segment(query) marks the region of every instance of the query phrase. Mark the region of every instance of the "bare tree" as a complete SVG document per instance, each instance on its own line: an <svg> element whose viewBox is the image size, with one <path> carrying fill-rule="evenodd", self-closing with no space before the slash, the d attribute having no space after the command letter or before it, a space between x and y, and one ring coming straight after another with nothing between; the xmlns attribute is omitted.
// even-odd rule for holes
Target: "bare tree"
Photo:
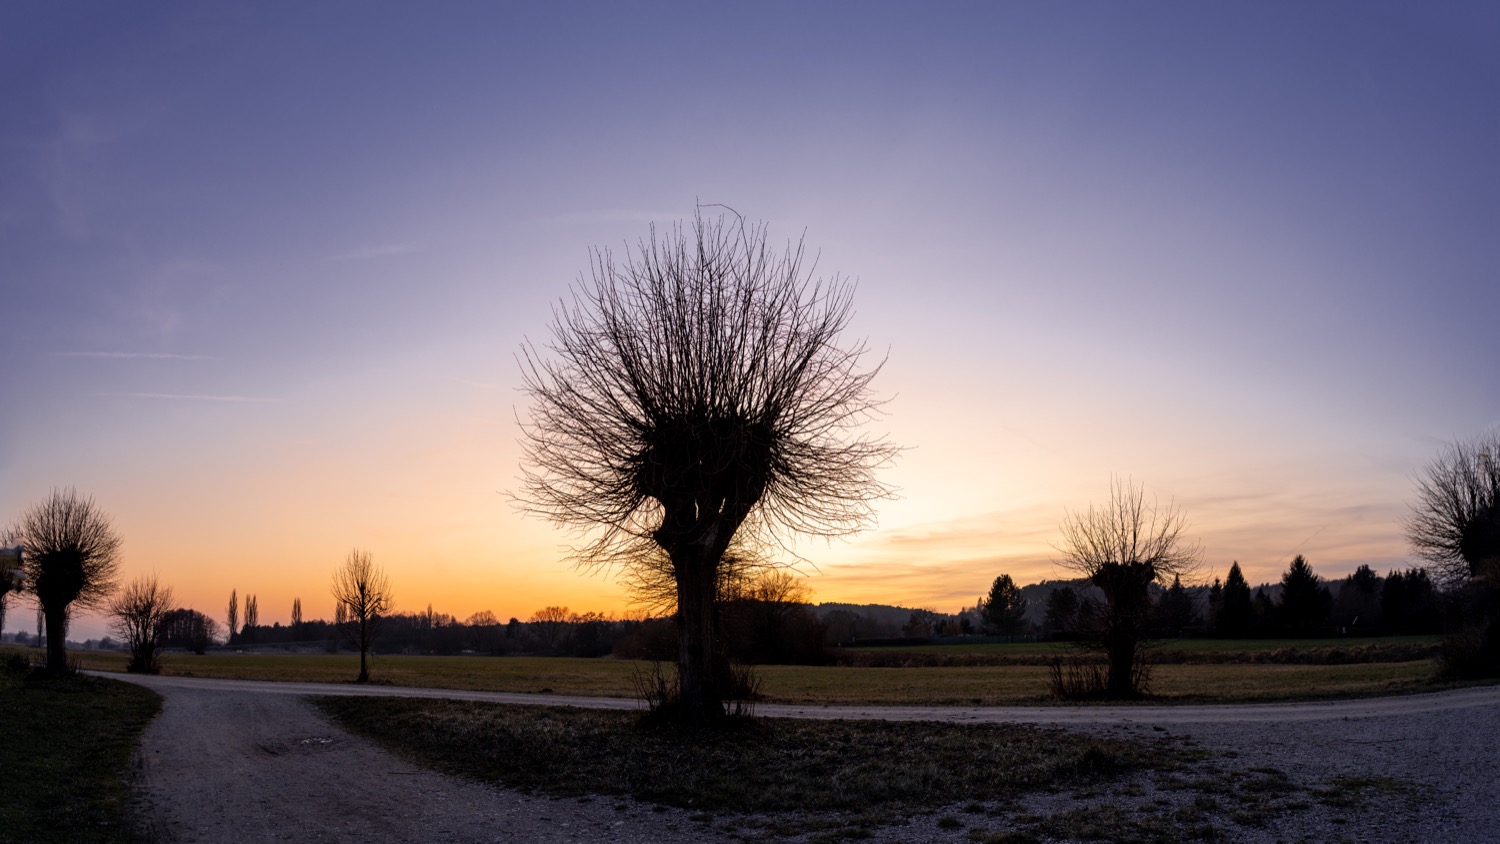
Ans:
<svg viewBox="0 0 1500 844"><path fill-rule="evenodd" d="M256 643L258 636L258 603L255 594L247 594L244 601L244 625L241 631L242 640L248 643Z"/></svg>
<svg viewBox="0 0 1500 844"><path fill-rule="evenodd" d="M204 654L207 648L217 640L217 622L203 613L189 608L178 608L167 613L162 640L162 647L181 647L190 649L198 655Z"/></svg>
<svg viewBox="0 0 1500 844"><path fill-rule="evenodd" d="M335 570L333 577L332 594L336 602L336 617L345 636L360 648L360 670L357 681L363 683L369 680L368 658L382 618L394 609L394 600L388 578L381 568L374 564L369 553L355 548L350 553L344 564Z"/></svg>
<svg viewBox="0 0 1500 844"><path fill-rule="evenodd" d="M1417 498L1405 523L1406 534L1415 553L1430 563L1437 577L1450 586L1472 580L1490 580L1500 587L1500 428L1471 439L1456 441L1445 448L1427 467L1417 481Z"/></svg>
<svg viewBox="0 0 1500 844"><path fill-rule="evenodd" d="M529 621L536 632L545 651L553 654L560 649L567 635L571 616L567 607L557 606L548 606L536 611Z"/></svg>
<svg viewBox="0 0 1500 844"><path fill-rule="evenodd" d="M174 600L173 589L159 585L156 576L135 579L109 603L108 612L113 618L112 628L129 646L132 655L126 670L138 673L157 673L159 669L157 650L162 641Z"/></svg>
<svg viewBox="0 0 1500 844"><path fill-rule="evenodd" d="M1188 545L1184 536L1187 521L1171 502L1164 507L1144 501L1144 487L1116 478L1112 483L1110 501L1102 507L1091 506L1085 514L1069 513L1062 524L1062 565L1086 577L1104 593L1105 604L1096 615L1088 642L1107 654L1108 670L1102 694L1116 698L1134 697L1145 690L1138 687L1137 663L1141 641L1152 616L1151 584L1196 572L1200 554L1196 544Z"/></svg>
<svg viewBox="0 0 1500 844"><path fill-rule="evenodd" d="M298 597L293 600L291 615L291 623L294 629L300 629L303 619L300 597Z"/></svg>
<svg viewBox="0 0 1500 844"><path fill-rule="evenodd" d="M638 565L655 546L664 552L676 589L681 716L694 723L723 715L723 685L728 676L714 628L724 555L738 535L760 544L797 535L844 536L861 530L873 519L872 501L888 493L873 472L896 454L894 446L856 431L879 408L869 386L881 365L861 371L866 344L837 345L852 315L852 288L843 278L815 279L800 241L777 253L770 248L765 225L748 226L741 217L705 219L700 208L690 227L678 226L660 237L656 230L618 265L608 251L592 252L590 274L556 310L549 346L523 346L523 373L532 404L524 435L522 507L593 538L574 553L581 566Z"/></svg>
<svg viewBox="0 0 1500 844"><path fill-rule="evenodd" d="M1418 496L1405 525L1408 539L1416 553L1430 563L1438 580L1448 588L1449 617L1440 660L1443 673L1452 676L1500 676L1500 427L1472 439L1453 442L1430 463L1418 481Z"/></svg>
<svg viewBox="0 0 1500 844"><path fill-rule="evenodd" d="M238 630L239 608L239 603L237 593L237 589L232 589L227 609L227 614L226 618L228 629L226 644L232 644Z"/></svg>
<svg viewBox="0 0 1500 844"><path fill-rule="evenodd" d="M110 520L95 504L92 498L80 498L72 488L65 490L55 489L47 499L29 509L22 517L19 528L23 546L23 572L45 618L47 639L47 667L54 672L67 669L65 645L69 608L101 609L116 586L120 540Z"/></svg>

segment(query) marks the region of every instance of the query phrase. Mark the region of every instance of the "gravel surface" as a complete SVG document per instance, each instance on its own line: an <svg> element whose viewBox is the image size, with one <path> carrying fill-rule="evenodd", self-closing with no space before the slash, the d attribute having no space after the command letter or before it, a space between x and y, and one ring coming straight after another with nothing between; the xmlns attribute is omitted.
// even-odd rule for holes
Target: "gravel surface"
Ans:
<svg viewBox="0 0 1500 844"><path fill-rule="evenodd" d="M1106 840L1128 839L1137 827L1181 836L1213 829L1230 841L1500 841L1500 686L1355 701L1234 706L927 708L761 706L760 716L1051 723L1082 731L1153 740L1168 737L1210 753L1206 761L1179 775L1144 774L1077 791L1036 794L1011 803L934 807L927 813L878 824L856 817L801 818L788 841L855 831L873 841L971 841L1008 830L1088 830L1046 821L1074 817L1098 819ZM789 825L775 818L716 817L611 798L559 799L531 796L426 771L339 728L301 699L308 694L377 694L633 708L633 701L338 685L125 677L156 689L167 698L163 712L144 734L136 768L139 813L148 836L161 841L643 841L662 842L732 840ZM1240 791L1216 789L1216 785L1243 775ZM1044 834L1038 840L1069 840Z"/></svg>

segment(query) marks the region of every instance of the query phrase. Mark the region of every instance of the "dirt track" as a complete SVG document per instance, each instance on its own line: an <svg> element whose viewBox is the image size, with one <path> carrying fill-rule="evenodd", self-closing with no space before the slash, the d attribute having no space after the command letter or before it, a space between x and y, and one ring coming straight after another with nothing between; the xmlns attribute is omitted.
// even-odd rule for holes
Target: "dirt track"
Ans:
<svg viewBox="0 0 1500 844"><path fill-rule="evenodd" d="M679 842L716 840L715 833L688 814L611 799L571 800L531 797L426 771L337 728L301 698L315 694L364 694L455 698L615 708L634 707L630 700L339 685L111 675L153 687L166 697L164 711L143 736L137 771L137 794L152 837L163 841L623 841ZM1244 840L1351 838L1368 841L1500 841L1500 686L1431 694L1351 701L1218 707L1060 707L926 708L761 706L761 716L1049 723L1119 735L1186 734L1204 748L1233 754L1238 765L1275 767L1311 784L1339 777L1386 777L1422 786L1423 800L1389 799L1351 819L1299 818L1291 829L1268 829ZM894 832L896 840L967 840L920 819Z"/></svg>
<svg viewBox="0 0 1500 844"><path fill-rule="evenodd" d="M427 771L337 728L298 695L146 683L164 693L167 704L144 734L136 766L137 811L151 840L166 842L599 842L685 842L711 840L679 811L663 812L610 800L580 801L528 796Z"/></svg>

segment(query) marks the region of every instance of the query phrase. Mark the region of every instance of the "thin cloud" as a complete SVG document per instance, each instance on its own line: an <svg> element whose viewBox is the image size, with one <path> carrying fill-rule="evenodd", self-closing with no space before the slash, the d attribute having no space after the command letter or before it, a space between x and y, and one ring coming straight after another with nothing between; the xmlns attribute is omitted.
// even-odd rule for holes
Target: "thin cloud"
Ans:
<svg viewBox="0 0 1500 844"><path fill-rule="evenodd" d="M129 398L220 402L235 403L273 403L281 400L276 398L227 395L151 393L101 393L101 396Z"/></svg>
<svg viewBox="0 0 1500 844"><path fill-rule="evenodd" d="M115 352L57 352L52 354L58 357L119 359L185 360L218 360L219 358L207 355L168 353L129 352L113 351Z"/></svg>
<svg viewBox="0 0 1500 844"><path fill-rule="evenodd" d="M381 244L359 248L330 256L327 260L332 262L357 261L396 256L415 252L419 247L414 243L405 242L401 243Z"/></svg>
<svg viewBox="0 0 1500 844"><path fill-rule="evenodd" d="M683 212L654 212L642 210L620 209L606 209L608 210L570 212L542 217L538 222L551 225L574 225L625 222L632 223L651 223L670 224L687 218Z"/></svg>

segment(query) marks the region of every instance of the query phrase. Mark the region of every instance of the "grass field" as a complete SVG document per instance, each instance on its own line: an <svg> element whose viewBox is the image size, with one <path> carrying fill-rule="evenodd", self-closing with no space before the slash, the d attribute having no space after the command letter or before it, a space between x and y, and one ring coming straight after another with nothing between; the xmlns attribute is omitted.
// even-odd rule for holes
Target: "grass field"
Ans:
<svg viewBox="0 0 1500 844"><path fill-rule="evenodd" d="M757 668L766 702L813 704L970 705L1049 704L1049 669L1041 665L854 667L764 666ZM1430 659L1399 662L1366 662L1343 664L1165 664L1153 669L1152 692L1161 703L1268 701L1362 696L1418 691L1430 688L1434 667ZM532 693L627 697L635 696L634 677L649 664L622 660L531 657L431 656L390 655L377 657L371 673L376 684ZM163 657L163 674L282 681L348 682L358 673L356 655L211 653L206 655L170 654ZM80 651L69 653L85 668L122 672L127 657L121 653ZM1003 645L982 647L1038 648L1051 646ZM1271 642L1274 647L1287 647L1287 642Z"/></svg>
<svg viewBox="0 0 1500 844"><path fill-rule="evenodd" d="M1220 639L1204 638L1157 640L1152 649L1159 652L1211 653L1232 652L1244 653L1271 652L1284 649L1313 650L1344 647L1436 646L1440 639L1437 635L1416 635L1351 638L1267 639ZM1021 642L1017 643L933 644L852 647L848 649L863 652L952 653L972 653L1055 656L1070 653L1074 646L1065 642Z"/></svg>
<svg viewBox="0 0 1500 844"><path fill-rule="evenodd" d="M0 789L0 842L114 842L135 840L126 808L125 775L131 753L142 730L160 708L160 697L139 686L94 677L71 675L52 677L21 671L0 670L0 744L4 749L4 787Z"/></svg>

